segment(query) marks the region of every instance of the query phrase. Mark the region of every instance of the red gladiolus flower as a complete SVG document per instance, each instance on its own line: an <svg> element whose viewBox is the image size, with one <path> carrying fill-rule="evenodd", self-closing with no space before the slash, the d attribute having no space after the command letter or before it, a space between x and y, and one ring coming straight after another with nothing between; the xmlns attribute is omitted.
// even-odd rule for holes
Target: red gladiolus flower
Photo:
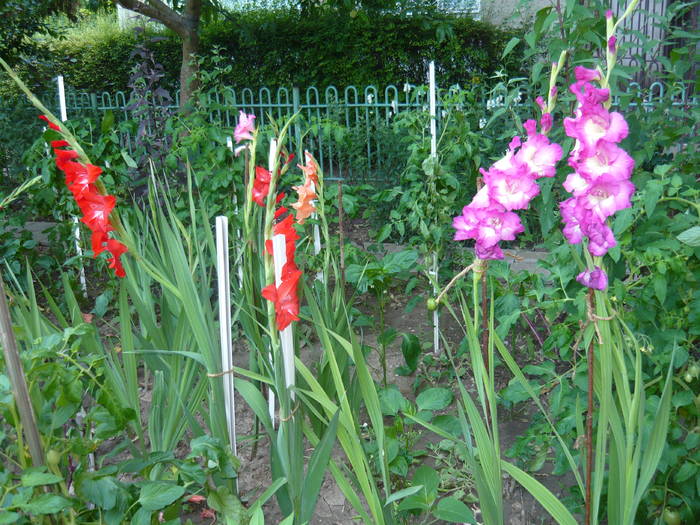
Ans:
<svg viewBox="0 0 700 525"><path fill-rule="evenodd" d="M108 258L108 262L109 268L115 269L115 275L118 277L125 277L125 271L122 265L120 258L123 254L127 252L127 247L122 243L115 239L109 239L107 242L107 250L111 253L112 257Z"/></svg>
<svg viewBox="0 0 700 525"><path fill-rule="evenodd" d="M108 260L109 267L115 270L115 274L119 277L124 277L125 273L120 258L127 251L127 247L117 240L109 237L109 232L115 231L108 218L115 206L116 200L114 196L101 194L96 183L102 171L100 167L80 162L78 153L70 149L62 149L71 145L65 140L57 140L50 142L56 157L55 161L58 169L64 172L66 185L74 197L83 215L81 221L86 224L91 231L91 241L94 258L106 250L112 255ZM41 119L47 122L52 129L61 133L61 129L42 115Z"/></svg>
<svg viewBox="0 0 700 525"><path fill-rule="evenodd" d="M262 290L262 296L275 304L276 323L278 330L282 331L293 321L299 321L298 315L300 310L299 299L297 295L297 289L298 281L302 272L286 264L282 274L282 282L278 288L273 283Z"/></svg>
<svg viewBox="0 0 700 525"><path fill-rule="evenodd" d="M96 193L90 193L82 197L77 203L84 215L81 221L85 223L92 231L109 231L111 228L108 217L117 202L114 196L107 196Z"/></svg>
<svg viewBox="0 0 700 525"><path fill-rule="evenodd" d="M269 191L271 176L271 172L260 166L256 166L255 178L253 183L252 196L253 201L257 203L260 207L265 207L265 199Z"/></svg>

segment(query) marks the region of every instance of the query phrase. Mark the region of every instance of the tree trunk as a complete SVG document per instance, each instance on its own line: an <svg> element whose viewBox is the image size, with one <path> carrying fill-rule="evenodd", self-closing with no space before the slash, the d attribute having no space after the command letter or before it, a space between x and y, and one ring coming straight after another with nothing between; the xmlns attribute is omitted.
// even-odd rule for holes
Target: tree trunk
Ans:
<svg viewBox="0 0 700 525"><path fill-rule="evenodd" d="M186 0L182 13L176 12L161 0L115 0L118 4L125 8L152 18L161 23L176 33L182 39L182 63L180 73L180 108L183 108L196 88L198 68L193 56L200 51L199 26L201 15L202 0Z"/></svg>
<svg viewBox="0 0 700 525"><path fill-rule="evenodd" d="M180 109L184 108L192 93L197 89L199 68L195 55L199 53L200 48L199 29L199 22L201 15L201 0L187 0L184 10L183 17L184 24L186 31L180 35L182 39L182 63L180 73Z"/></svg>
<svg viewBox="0 0 700 525"><path fill-rule="evenodd" d="M180 73L180 108L183 108L193 93L197 88L198 81L197 76L199 68L193 56L199 52L199 35L195 33L183 39L182 44L182 63Z"/></svg>

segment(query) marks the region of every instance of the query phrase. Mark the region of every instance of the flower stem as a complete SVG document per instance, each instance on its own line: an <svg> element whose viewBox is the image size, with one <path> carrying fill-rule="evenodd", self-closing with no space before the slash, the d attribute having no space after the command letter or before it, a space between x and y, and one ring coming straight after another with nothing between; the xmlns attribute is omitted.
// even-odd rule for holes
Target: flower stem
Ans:
<svg viewBox="0 0 700 525"><path fill-rule="evenodd" d="M593 402L594 380L594 339L589 343L587 359L588 363L588 387L586 425L586 433L585 437L586 445L586 474L585 497L585 525L591 525L591 487L593 463L593 411L594 407ZM589 309L592 309L593 297L593 290L589 289L588 297Z"/></svg>

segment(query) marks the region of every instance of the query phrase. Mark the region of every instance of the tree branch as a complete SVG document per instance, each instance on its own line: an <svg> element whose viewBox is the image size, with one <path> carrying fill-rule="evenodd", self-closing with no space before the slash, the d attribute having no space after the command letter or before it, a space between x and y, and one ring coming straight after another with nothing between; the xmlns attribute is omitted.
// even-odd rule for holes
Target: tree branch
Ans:
<svg viewBox="0 0 700 525"><path fill-rule="evenodd" d="M160 0L147 0L148 4L138 0L116 0L118 4L125 8L159 21L182 37L187 34L188 28L182 16Z"/></svg>

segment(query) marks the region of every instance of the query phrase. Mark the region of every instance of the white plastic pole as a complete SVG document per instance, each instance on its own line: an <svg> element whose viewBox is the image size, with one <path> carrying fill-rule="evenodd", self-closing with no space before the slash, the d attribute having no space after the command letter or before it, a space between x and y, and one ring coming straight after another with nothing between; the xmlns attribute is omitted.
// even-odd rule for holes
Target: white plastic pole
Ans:
<svg viewBox="0 0 700 525"><path fill-rule="evenodd" d="M59 101L60 115L61 121L65 122L68 119L67 114L67 108L66 103L65 92L64 79L62 75L58 75L57 77L58 91Z"/></svg>
<svg viewBox="0 0 700 525"><path fill-rule="evenodd" d="M293 400L295 396L293 389L295 382L294 347L292 328L291 324L280 332L281 348L285 379L285 385L288 390L292 390L290 395ZM275 275L275 285L279 288L282 283L282 270L286 262L286 239L284 234L278 234L273 237L273 255Z"/></svg>
<svg viewBox="0 0 700 525"><path fill-rule="evenodd" d="M434 61L429 62L429 98L430 120L431 146L431 156L436 157L437 155L437 138L436 119L437 115L436 106L436 91L435 72Z"/></svg>
<svg viewBox="0 0 700 525"><path fill-rule="evenodd" d="M64 79L62 75L57 75L57 81L59 102L60 116L62 122L67 121L67 109L65 93ZM73 219L74 226L73 230L75 247L77 255L82 259L83 253L81 242L81 238L78 218L74 216ZM79 274L79 279L84 297L88 297L85 270L81 259L80 263Z"/></svg>
<svg viewBox="0 0 700 525"><path fill-rule="evenodd" d="M233 350L231 334L231 309L229 263L228 224L228 218L224 216L218 216L215 221L216 227L217 267L218 294L221 360L224 396L228 432L233 454L237 454L234 390L234 378L230 371L233 367Z"/></svg>
<svg viewBox="0 0 700 525"><path fill-rule="evenodd" d="M275 176L274 171L275 159L277 147L277 141L274 137L270 142L268 161L269 170L273 177ZM276 402L275 395L271 387L268 392L268 408L273 427L275 424L275 410ZM272 358L272 350L271 348L268 356L271 367L275 367ZM268 198L274 198L276 197L268 194ZM283 247L282 251L286 254L286 251ZM276 278L275 285L278 286ZM274 243L273 245L273 253L274 251Z"/></svg>
<svg viewBox="0 0 700 525"><path fill-rule="evenodd" d="M318 223L313 225L313 232L314 254L317 255L321 252L321 244L320 231ZM319 280L323 283L325 283L325 277L323 271L318 271L315 278ZM314 182L311 182L311 188L314 194L316 190ZM316 219L318 215L315 211L312 215L312 218ZM312 201L312 205L315 205L315 201Z"/></svg>
<svg viewBox="0 0 700 525"><path fill-rule="evenodd" d="M437 116L436 103L436 98L435 65L433 60L429 64L429 100L430 122L431 144L431 156L435 162L437 158L437 133L436 120ZM434 352L435 356L440 354L439 327L439 315L437 309L433 311ZM433 277L433 291L436 295L439 289L438 276L438 267L437 254L433 253L433 256L431 273Z"/></svg>
<svg viewBox="0 0 700 525"><path fill-rule="evenodd" d="M237 268L237 273L239 281L239 287L242 288L243 286L243 266L241 258L239 257ZM233 200L234 208L234 213L238 216L239 210L237 199L237 193L234 192ZM234 150L234 146L232 138L229 135L227 138L227 147L233 154ZM243 247L242 246L242 234L240 228L236 228L236 236L239 241L239 246Z"/></svg>

